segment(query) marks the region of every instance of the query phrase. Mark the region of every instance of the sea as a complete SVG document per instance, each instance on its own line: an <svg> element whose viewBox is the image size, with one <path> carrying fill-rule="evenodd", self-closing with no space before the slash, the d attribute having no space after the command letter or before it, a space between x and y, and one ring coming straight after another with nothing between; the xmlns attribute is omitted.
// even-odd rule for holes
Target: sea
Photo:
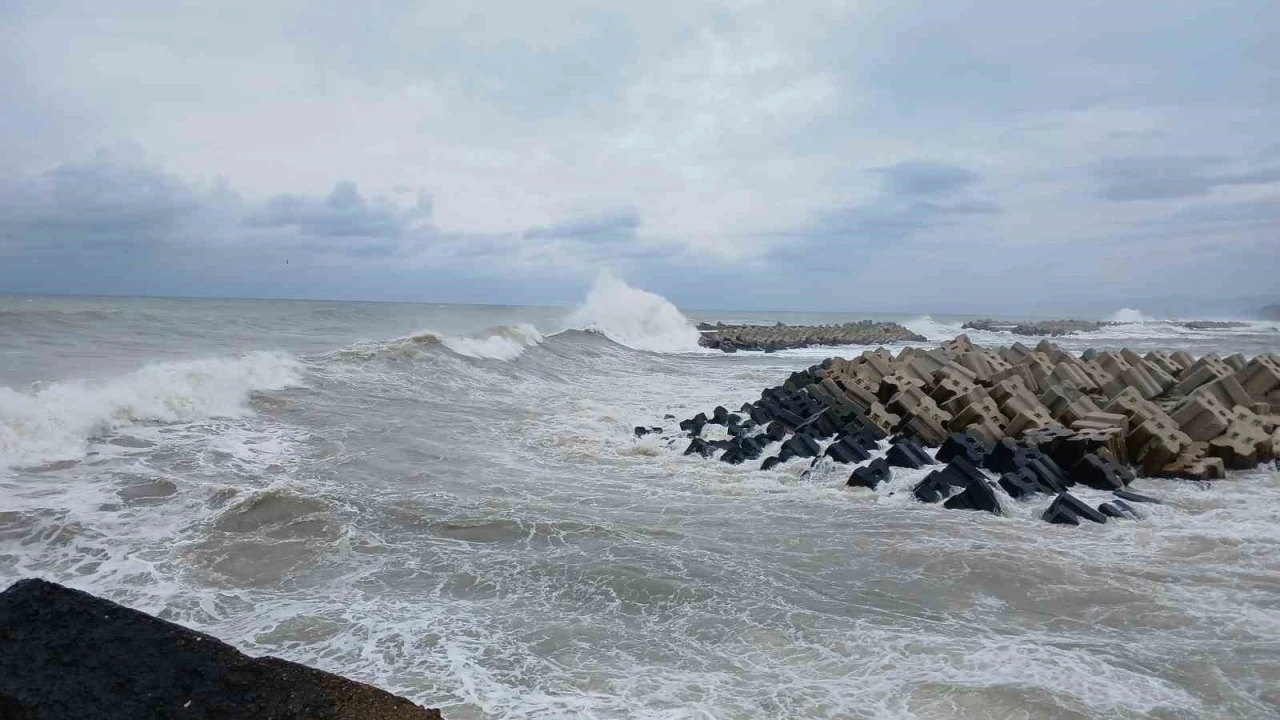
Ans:
<svg viewBox="0 0 1280 720"><path fill-rule="evenodd" d="M378 685L459 720L487 718L651 718L664 720L802 718L1280 718L1280 473L1268 467L1211 483L1142 479L1134 487L1164 502L1140 507L1144 519L1062 528L1038 520L1048 500L1006 503L1003 517L918 504L908 490L926 471L901 470L877 491L845 488L849 466L793 461L769 471L686 455L676 422L721 404L735 410L794 371L861 347L727 354L698 348L696 321L822 323L894 318L936 343L961 333L962 316L696 312L604 276L576 308L550 308L300 301L0 297L0 588L22 577L44 577L207 632L253 655L272 654ZM1194 330L1117 308L1117 326L1056 340L1067 348L1187 349L1194 354L1280 351L1279 324L1256 322L1230 329ZM1010 335L976 332L973 341L993 346L1013 342ZM664 428L638 439L635 426Z"/></svg>

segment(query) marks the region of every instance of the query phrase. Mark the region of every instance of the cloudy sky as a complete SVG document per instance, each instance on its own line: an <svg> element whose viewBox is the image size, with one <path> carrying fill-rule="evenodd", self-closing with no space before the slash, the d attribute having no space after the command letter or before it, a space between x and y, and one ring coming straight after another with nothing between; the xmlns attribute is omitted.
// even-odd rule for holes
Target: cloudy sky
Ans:
<svg viewBox="0 0 1280 720"><path fill-rule="evenodd" d="M999 312L1179 305L1205 311L1280 297L1280 2L1211 0L851 0L847 2L698 2L336 1L2 0L0 21L0 292L285 297L573 304L603 267L693 308Z"/></svg>

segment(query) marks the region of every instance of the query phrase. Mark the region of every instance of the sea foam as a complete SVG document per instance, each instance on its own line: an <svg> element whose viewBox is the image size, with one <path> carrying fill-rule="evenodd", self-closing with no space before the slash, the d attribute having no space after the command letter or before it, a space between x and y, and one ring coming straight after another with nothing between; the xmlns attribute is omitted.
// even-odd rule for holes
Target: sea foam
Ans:
<svg viewBox="0 0 1280 720"><path fill-rule="evenodd" d="M0 386L0 468L80 458L91 438L135 424L147 422L183 423L209 418L235 418L250 414L249 401L252 392L274 390L302 384L302 364L290 355L274 352L253 352L238 358L221 358L149 364L130 374L95 382L77 380L36 385L26 391Z"/></svg>

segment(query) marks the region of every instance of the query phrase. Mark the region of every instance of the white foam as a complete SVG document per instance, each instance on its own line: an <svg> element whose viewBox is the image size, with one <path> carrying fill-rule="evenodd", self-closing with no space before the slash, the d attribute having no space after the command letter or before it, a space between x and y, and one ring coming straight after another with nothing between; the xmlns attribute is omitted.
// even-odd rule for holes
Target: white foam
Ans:
<svg viewBox="0 0 1280 720"><path fill-rule="evenodd" d="M618 343L639 350L667 353L699 351L699 332L692 322L679 311L675 305L662 296L632 287L606 270L598 276L583 304L568 319L569 327L599 333Z"/></svg>
<svg viewBox="0 0 1280 720"><path fill-rule="evenodd" d="M454 352L468 357L511 361L523 354L525 350L542 342L545 337L531 324L521 324L513 326L503 326L490 329L481 334L473 336L441 336L441 343Z"/></svg>
<svg viewBox="0 0 1280 720"><path fill-rule="evenodd" d="M1132 308L1122 308L1122 309L1108 316L1105 320L1109 322L1135 324L1143 323L1160 322L1157 318L1147 315L1140 310Z"/></svg>
<svg viewBox="0 0 1280 720"><path fill-rule="evenodd" d="M958 325L952 325L936 321L930 315L926 315L903 323L904 327L919 335L926 337L929 341L936 342L946 341L966 332Z"/></svg>
<svg viewBox="0 0 1280 720"><path fill-rule="evenodd" d="M25 391L0 386L0 468L80 458L85 452L91 437L136 424L151 421L178 423L210 418L235 418L251 413L248 402L253 391L274 390L301 384L302 365L285 353L253 352L238 358L223 358L150 364L130 374L100 382L74 381L47 384Z"/></svg>

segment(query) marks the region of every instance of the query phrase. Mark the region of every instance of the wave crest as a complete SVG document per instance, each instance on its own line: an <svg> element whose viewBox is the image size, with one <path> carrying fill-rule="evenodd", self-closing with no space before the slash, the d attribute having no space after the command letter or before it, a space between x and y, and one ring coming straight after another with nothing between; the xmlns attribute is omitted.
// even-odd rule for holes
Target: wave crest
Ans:
<svg viewBox="0 0 1280 720"><path fill-rule="evenodd" d="M71 381L39 385L26 392L0 386L0 468L79 458L86 452L88 440L96 436L142 422L182 423L211 418L234 418L252 414L248 403L253 392L275 390L302 384L302 364L290 355L274 352L253 352L238 358L223 358L151 364L126 375L99 382Z"/></svg>
<svg viewBox="0 0 1280 720"><path fill-rule="evenodd" d="M638 350L663 353L698 352L700 333L691 321L681 313L675 305L660 295L632 287L606 270L597 277L583 304L568 317L569 327L598 333L618 343Z"/></svg>

